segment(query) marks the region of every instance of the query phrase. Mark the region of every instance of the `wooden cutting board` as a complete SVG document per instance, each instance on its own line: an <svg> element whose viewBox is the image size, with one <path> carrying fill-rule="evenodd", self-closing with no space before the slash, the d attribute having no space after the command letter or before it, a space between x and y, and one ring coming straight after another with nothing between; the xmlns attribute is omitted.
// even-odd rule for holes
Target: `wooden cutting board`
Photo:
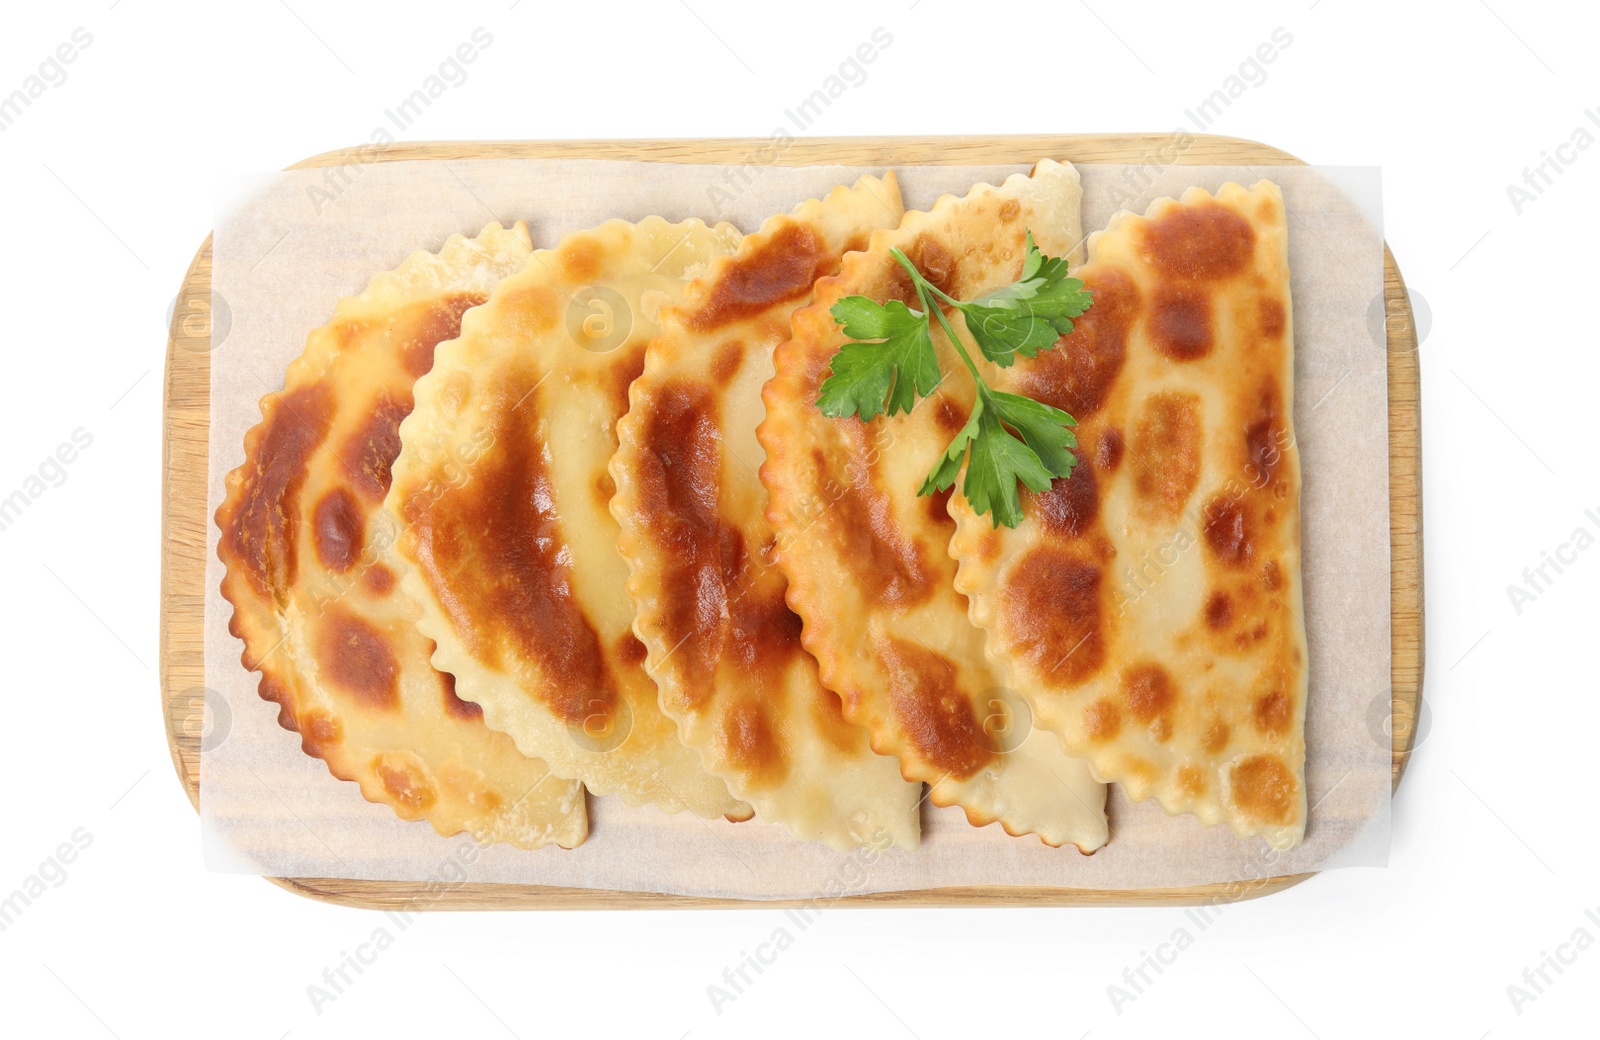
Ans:
<svg viewBox="0 0 1600 1040"><path fill-rule="evenodd" d="M785 166L832 164L865 167L920 165L1025 164L1045 155L1079 164L1300 165L1301 161L1270 146L1228 137L1197 135L1187 148L1176 149L1172 134L990 136L986 137L814 138L793 140L778 151L768 139L421 143L351 148L307 158L290 169L405 160L583 158L682 163L749 163L752 155ZM162 705L174 766L197 809L202 709L208 454L211 240L208 235L187 271L174 308L168 346L164 398L164 471L160 648ZM1424 660L1418 341L1401 271L1385 249L1385 289L1389 390L1393 741L1393 780L1398 785L1415 737ZM800 905L800 901L760 902L546 886L464 883L438 894L417 883L317 878L270 878L283 888L329 902L375 908L455 909L691 908ZM974 886L849 896L830 906L1123 905L1224 903L1282 890L1312 875L1298 875L1192 887L1117 891L1038 887Z"/></svg>

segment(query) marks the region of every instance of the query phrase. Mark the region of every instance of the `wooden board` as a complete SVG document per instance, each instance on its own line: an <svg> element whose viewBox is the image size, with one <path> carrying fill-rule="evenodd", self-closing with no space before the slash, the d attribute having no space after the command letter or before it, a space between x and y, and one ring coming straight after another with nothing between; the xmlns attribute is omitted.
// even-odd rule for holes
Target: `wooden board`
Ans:
<svg viewBox="0 0 1600 1040"><path fill-rule="evenodd" d="M1300 165L1300 160L1269 146L1228 137L1201 135L1180 151L1172 134L796 139L778 151L766 139L558 142L408 143L345 149L308 158L290 169L405 160L583 158L680 163L746 163L776 151L775 165L839 164L862 167L1030 163L1046 156L1081 164ZM211 241L208 235L185 276L170 329L164 395L164 476L160 648L162 705L172 757L179 779L198 810L200 732L202 724L209 384ZM1389 378L1393 743L1393 781L1398 785L1415 736L1423 669L1423 604L1419 372L1415 324L1400 271L1386 248L1385 287ZM519 909L780 907L817 904L806 901L746 901L545 886L464 883L438 894L425 892L422 883L316 878L270 878L282 887L316 899L361 907L421 909ZM1181 888L1114 891L1044 887L974 886L849 896L827 904L839 906L947 906L1188 905L1229 902L1282 890L1312 875L1299 875Z"/></svg>

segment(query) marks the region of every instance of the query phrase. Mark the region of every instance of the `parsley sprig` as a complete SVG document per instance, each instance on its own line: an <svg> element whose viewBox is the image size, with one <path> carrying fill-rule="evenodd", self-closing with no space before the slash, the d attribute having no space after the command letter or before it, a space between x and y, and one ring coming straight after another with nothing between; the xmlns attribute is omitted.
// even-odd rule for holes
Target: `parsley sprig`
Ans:
<svg viewBox="0 0 1600 1040"><path fill-rule="evenodd" d="M930 331L936 319L974 380L977 391L971 415L919 489L920 496L951 488L965 459L968 464L961 491L977 514L990 514L995 526L1015 527L1022 519L1018 481L1036 493L1049 487L1054 477L1069 477L1075 464L1074 418L1065 411L1027 397L995 390L987 383L939 303L948 304L960 312L967 331L985 359L1002 368L1011 366L1019 353L1028 359L1053 346L1093 302L1080 280L1067 277L1067 260L1042 256L1029 231L1022 274L1016 281L969 301L953 299L928 280L898 247L890 253L910 275L922 308L918 311L895 299L883 304L861 295L841 298L830 311L849 339L832 360L830 377L822 384L817 405L829 417L859 416L863 421L913 410L919 398L931 394L943 379Z"/></svg>

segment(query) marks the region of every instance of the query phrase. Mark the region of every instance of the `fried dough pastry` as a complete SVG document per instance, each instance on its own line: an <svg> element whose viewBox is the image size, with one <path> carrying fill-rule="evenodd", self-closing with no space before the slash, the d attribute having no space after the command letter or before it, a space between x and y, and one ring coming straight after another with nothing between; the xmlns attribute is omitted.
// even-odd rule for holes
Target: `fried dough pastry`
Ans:
<svg viewBox="0 0 1600 1040"><path fill-rule="evenodd" d="M1248 189L1229 183L1214 197L1198 187L1152 205L1145 216L1123 213L1088 241L1089 262L1076 273L1093 293L1095 304L1056 348L995 376L997 387L1037 398L1069 411L1077 420L1078 467L1043 493L1023 492L1024 521L1015 529L995 529L958 499L950 504L960 528L951 550L961 560L957 587L971 599L973 621L988 632L992 657L1031 700L1035 717L1130 794L1287 848L1302 839L1306 819L1303 727L1308 687L1299 534L1300 471L1292 424L1293 348L1285 210L1279 188L1265 180Z"/></svg>
<svg viewBox="0 0 1600 1040"><path fill-rule="evenodd" d="M532 250L525 226L489 224L475 239L452 236L437 255L417 251L393 271L375 276L362 294L340 300L329 324L310 333L304 353L287 369L284 390L261 399L262 421L245 436L245 463L228 475L226 496L216 515L219 557L227 567L221 590L234 608L229 630L246 644L242 663L261 674L259 694L280 706L279 722L300 735L305 752L323 759L334 776L356 782L367 800L388 805L406 820L427 820L441 836L466 831L482 842L505 841L528 849L552 842L570 848L585 840L587 818L582 785L550 776L545 763L520 753L510 738L485 726L478 708L457 698L451 677L431 667L432 642L413 627L413 609L397 589L392 556L393 526L381 510L398 446L397 427L412 406L413 382L431 367L436 343L455 337L463 312L485 300L498 279L520 268Z"/></svg>
<svg viewBox="0 0 1600 1040"><path fill-rule="evenodd" d="M1021 698L1003 687L984 651L984 635L969 622L967 602L954 588L955 564L947 552L954 527L943 496L920 498L916 490L967 418L974 392L942 330L933 333L943 371L958 373L908 414L862 421L826 418L814 405L831 359L845 339L828 309L846 294L898 300L921 309L908 277L888 252L897 246L944 292L967 299L1016 279L1023 263L1026 230L1048 255L1071 256L1079 249L1081 192L1074 168L1048 160L998 186L978 185L965 197L943 196L928 213L909 212L896 230L875 232L866 251L846 255L839 274L817 282L813 303L793 316L793 338L775 352L775 377L763 388L767 414L757 433L767 457L760 474L770 494L768 518L777 535L778 564L789 581L788 602L804 621L802 642L818 661L823 684L841 695L847 717L868 728L875 751L897 756L906 779L927 781L935 805L960 805L975 826L997 821L1012 835L1034 833L1051 846L1070 842L1089 853L1106 841L1105 788L1049 734L1031 734Z"/></svg>
<svg viewBox="0 0 1600 1040"><path fill-rule="evenodd" d="M664 713L677 722L681 738L736 795L754 805L757 819L785 825L795 836L846 849L863 844L917 846L920 785L901 779L897 761L873 753L865 731L844 719L838 697L820 684L815 661L800 644L800 621L785 604L786 580L771 561L773 534L765 519L766 493L757 476L763 453L754 433L764 414L760 390L773 371L772 350L789 337L792 313L809 301L815 279L837 273L844 252L864 247L872 230L898 225L903 210L893 173L867 178L770 220L690 287L685 302L664 312L661 334L648 347L644 372L631 386L629 411L618 426L619 449L609 465L617 490L610 507L621 528L620 548L630 565L628 590L638 611L633 630L644 643Z"/></svg>
<svg viewBox="0 0 1600 1040"><path fill-rule="evenodd" d="M738 247L742 235L732 225L676 224L652 216L637 225L614 220L537 253L464 320L459 339L440 347L433 370L416 385L416 408L403 424L388 508L403 521L398 550L407 562L401 588L422 607L418 628L437 643L433 664L455 676L459 696L481 706L488 725L511 735L524 753L545 759L557 775L582 781L596 794L617 793L631 804L653 803L666 810L745 819L751 814L678 738L675 725L660 711L655 685L644 669L646 648L632 632L633 608L626 592L627 565L617 550L618 527L607 506L615 488L606 467L616 448L615 422L628 408L628 386L639 374L662 307L681 300L689 280Z"/></svg>

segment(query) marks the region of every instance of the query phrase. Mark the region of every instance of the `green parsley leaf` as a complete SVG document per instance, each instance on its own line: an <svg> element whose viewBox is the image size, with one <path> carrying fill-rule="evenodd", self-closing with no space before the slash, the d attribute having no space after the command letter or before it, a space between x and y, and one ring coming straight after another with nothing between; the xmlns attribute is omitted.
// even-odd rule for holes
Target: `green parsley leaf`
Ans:
<svg viewBox="0 0 1600 1040"><path fill-rule="evenodd" d="M977 392L971 415L919 488L920 496L950 489L967 463L961 491L977 514L990 514L996 526L1016 527L1022 516L1018 482L1036 492L1047 489L1055 477L1070 477L1076 462L1075 420L1066 412L1024 396L994 390L986 382L938 302L942 300L959 310L970 335L986 358L1000 367L1010 367L1018 353L1029 359L1053 345L1094 302L1080 280L1066 277L1067 260L1042 256L1028 232L1022 273L1017 281L966 302L953 299L927 280L899 249L890 252L911 276L924 310L913 310L896 299L882 305L862 295L842 298L830 311L850 339L832 359L832 374L822 385L817 407L831 417L858 415L866 422L883 413L911 412L918 398L930 394L942 380L930 331L937 320L974 380Z"/></svg>
<svg viewBox="0 0 1600 1040"><path fill-rule="evenodd" d="M836 418L856 414L868 422L881 413L911 412L918 396L930 394L942 378L926 317L895 299L883 305L864 296L843 297L829 311L854 342L846 343L832 360L830 376L822 385L817 405L823 413Z"/></svg>
<svg viewBox="0 0 1600 1040"><path fill-rule="evenodd" d="M977 433L971 440L966 474L962 484L962 492L972 509L980 515L990 513L995 526L1015 527L1022 519L1018 480L1037 493L1048 488L1054 476L1033 450L1003 427L994 400L989 391L981 391L974 407L974 417L978 423Z"/></svg>
<svg viewBox="0 0 1600 1040"><path fill-rule="evenodd" d="M1072 417L1059 409L1025 397L981 387L972 415L918 490L923 496L952 487L965 457L968 467L961 491L977 514L990 513L995 526L1015 527L1022 515L1017 480L1036 493L1048 488L1055 477L1069 477L1077 460L1069 449L1076 446Z"/></svg>
<svg viewBox="0 0 1600 1040"><path fill-rule="evenodd" d="M954 483L967 453L968 446L982 431L982 403L980 399L967 423L956 435L934 468L925 479L918 492L920 497L949 489Z"/></svg>
<svg viewBox="0 0 1600 1040"><path fill-rule="evenodd" d="M1052 476L1070 476L1077 460L1070 450L1078 445L1071 428L1077 424L1071 415L1055 407L1023 396L990 390L990 408L1005 425L1015 430Z"/></svg>
<svg viewBox="0 0 1600 1040"><path fill-rule="evenodd" d="M1029 232L1027 238L1023 274L1019 280L959 306L968 329L986 358L1000 367L1010 367L1018 353L1032 359L1040 350L1052 348L1060 337L1073 329L1072 319L1081 315L1093 301L1080 279L1066 278L1066 259L1042 257Z"/></svg>

